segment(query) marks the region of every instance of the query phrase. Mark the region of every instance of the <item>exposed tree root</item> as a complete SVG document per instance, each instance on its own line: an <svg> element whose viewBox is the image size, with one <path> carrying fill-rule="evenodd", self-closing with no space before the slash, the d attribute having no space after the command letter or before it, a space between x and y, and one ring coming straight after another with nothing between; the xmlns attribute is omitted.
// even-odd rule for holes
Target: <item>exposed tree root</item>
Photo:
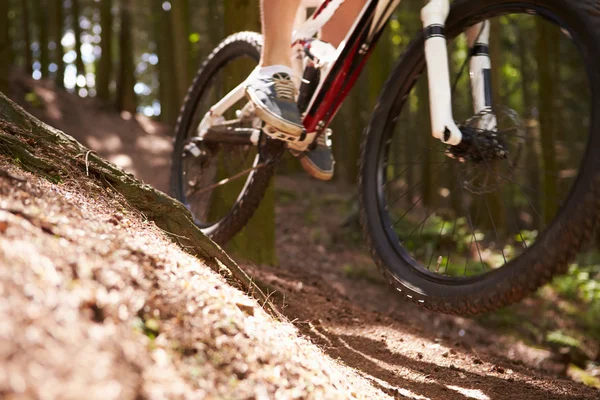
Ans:
<svg viewBox="0 0 600 400"><path fill-rule="evenodd" d="M281 316L268 300L266 295L240 267L217 245L202 233L194 223L191 214L183 204L167 195L140 181L111 163L103 159L82 145L70 136L41 122L0 93L0 154L4 154L26 170L39 175L53 182L57 182L75 179L85 179L86 175L102 187L119 193L130 206L143 214L148 220L152 221L168 235L171 240L178 244L187 252L202 259L213 269L257 298L272 315Z"/></svg>

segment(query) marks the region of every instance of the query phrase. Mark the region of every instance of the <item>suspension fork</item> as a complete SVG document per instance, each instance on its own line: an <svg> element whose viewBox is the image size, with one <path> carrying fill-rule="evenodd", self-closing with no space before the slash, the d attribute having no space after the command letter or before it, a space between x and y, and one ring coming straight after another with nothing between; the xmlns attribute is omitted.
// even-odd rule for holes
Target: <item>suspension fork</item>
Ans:
<svg viewBox="0 0 600 400"><path fill-rule="evenodd" d="M450 8L450 0L431 0L421 11L421 17L423 22L425 35L425 54L427 66L431 115L432 135L443 142L453 145L459 144L462 138L462 134L453 119L450 78L447 45L444 27Z"/></svg>
<svg viewBox="0 0 600 400"><path fill-rule="evenodd" d="M491 62L489 50L490 36L490 22L486 21L470 27L466 32L469 50L471 57L469 65L474 110L475 114L483 114L482 118L477 120L480 129L495 130L497 126L496 116L492 113L493 101L492 91Z"/></svg>
<svg viewBox="0 0 600 400"><path fill-rule="evenodd" d="M447 45L444 28L450 9L450 0L430 0L428 4L422 9L421 16L424 26L425 34L425 54L427 65L431 115L432 135L443 142L453 145L458 145L462 139L462 133L453 120L451 89ZM490 30L489 20L470 27L466 32L471 58L469 64L474 110L475 114L485 113L492 110L491 63L489 52ZM496 129L497 121L493 113L487 113L478 122L479 128L491 130Z"/></svg>

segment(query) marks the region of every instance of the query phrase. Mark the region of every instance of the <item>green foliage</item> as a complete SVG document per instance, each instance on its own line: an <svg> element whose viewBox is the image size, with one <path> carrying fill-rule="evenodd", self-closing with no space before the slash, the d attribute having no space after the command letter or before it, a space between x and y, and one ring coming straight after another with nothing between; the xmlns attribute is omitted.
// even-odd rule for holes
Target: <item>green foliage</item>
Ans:
<svg viewBox="0 0 600 400"><path fill-rule="evenodd" d="M568 298L581 300L589 304L590 309L598 309L600 312L600 283L598 280L600 277L600 263L584 266L575 263L571 265L566 275L556 278L554 282L554 286L557 292Z"/></svg>
<svg viewBox="0 0 600 400"><path fill-rule="evenodd" d="M546 335L546 339L548 342L562 346L574 347L578 347L582 344L578 339L567 335L561 331L557 331L550 332Z"/></svg>
<svg viewBox="0 0 600 400"><path fill-rule="evenodd" d="M43 103L39 97L35 92L30 92L26 93L24 98L27 103L36 108L41 108L43 107Z"/></svg>

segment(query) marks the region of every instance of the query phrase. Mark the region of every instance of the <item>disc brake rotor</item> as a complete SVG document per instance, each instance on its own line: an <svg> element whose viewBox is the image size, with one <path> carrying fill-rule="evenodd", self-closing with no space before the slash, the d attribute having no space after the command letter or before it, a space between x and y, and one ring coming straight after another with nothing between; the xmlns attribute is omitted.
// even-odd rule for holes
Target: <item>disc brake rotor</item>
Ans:
<svg viewBox="0 0 600 400"><path fill-rule="evenodd" d="M446 155L456 160L460 170L461 184L465 190L478 195L499 191L506 182L512 180L515 169L521 159L525 143L527 139L527 130L514 110L504 107L498 107L493 111L484 111L465 121L460 127L463 134L463 141L457 146L449 146L446 150Z"/></svg>

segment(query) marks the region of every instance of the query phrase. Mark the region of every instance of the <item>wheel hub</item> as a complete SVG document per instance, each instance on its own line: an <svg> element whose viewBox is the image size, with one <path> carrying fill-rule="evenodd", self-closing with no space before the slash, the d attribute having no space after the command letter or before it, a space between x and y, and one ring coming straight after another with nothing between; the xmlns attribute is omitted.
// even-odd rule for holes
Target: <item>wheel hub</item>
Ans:
<svg viewBox="0 0 600 400"><path fill-rule="evenodd" d="M495 131L476 128L468 125L459 127L463 136L461 143L455 146L449 146L446 151L447 156L457 159L462 162L467 161L478 163L489 162L495 160L503 160L507 158L509 153L506 143L502 135Z"/></svg>

